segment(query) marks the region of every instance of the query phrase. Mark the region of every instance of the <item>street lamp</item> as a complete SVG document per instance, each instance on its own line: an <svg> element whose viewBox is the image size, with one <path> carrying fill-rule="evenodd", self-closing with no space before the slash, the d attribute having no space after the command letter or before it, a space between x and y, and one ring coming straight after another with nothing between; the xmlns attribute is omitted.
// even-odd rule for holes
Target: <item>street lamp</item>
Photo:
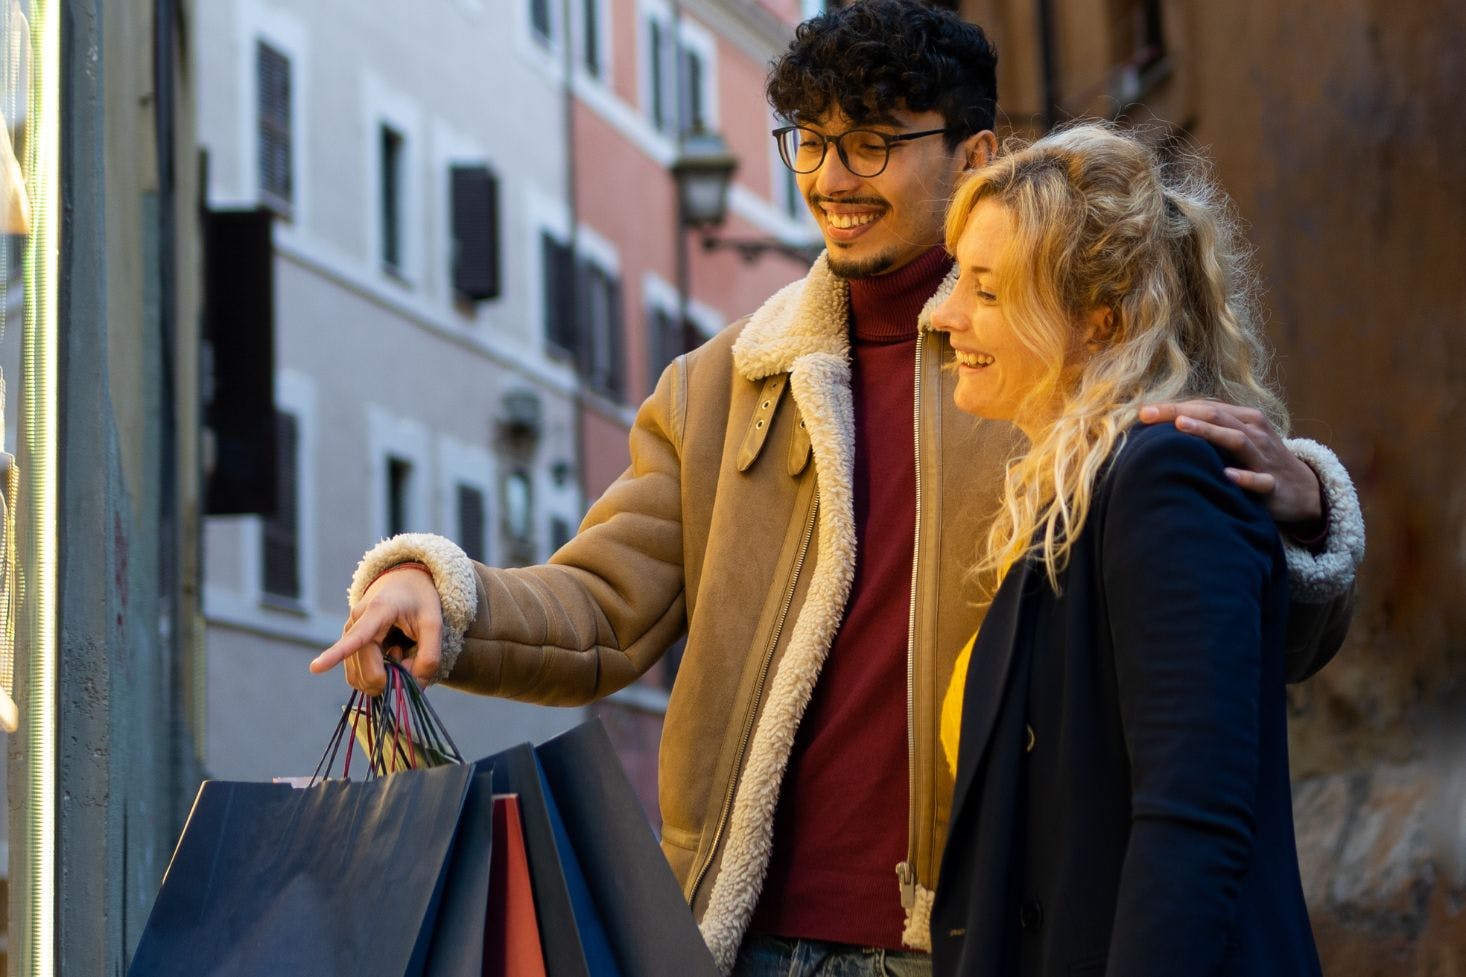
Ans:
<svg viewBox="0 0 1466 977"><path fill-rule="evenodd" d="M679 154L671 167L678 191L679 221L682 226L705 228L721 224L726 216L728 189L739 162L731 153L723 139L715 132L697 129L684 134L679 147Z"/></svg>
<svg viewBox="0 0 1466 977"><path fill-rule="evenodd" d="M806 264L811 263L821 250L818 245L801 245L774 238L741 239L714 236L710 231L724 222L727 210L728 187L739 162L716 132L697 129L683 134L677 158L670 167L677 185L679 228L700 228L703 250L710 251L724 249L734 250L746 261L751 262L768 252L781 254Z"/></svg>

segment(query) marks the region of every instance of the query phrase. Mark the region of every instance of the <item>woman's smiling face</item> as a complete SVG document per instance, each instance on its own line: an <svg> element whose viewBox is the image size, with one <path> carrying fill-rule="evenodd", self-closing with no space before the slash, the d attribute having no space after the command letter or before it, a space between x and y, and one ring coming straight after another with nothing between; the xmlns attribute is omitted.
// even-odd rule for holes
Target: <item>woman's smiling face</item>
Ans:
<svg viewBox="0 0 1466 977"><path fill-rule="evenodd" d="M1009 251L1017 230L1012 210L992 199L982 199L974 207L953 253L960 273L950 296L933 312L932 327L948 333L954 351L959 378L954 397L958 408L978 416L1015 422L1032 436L1032 427L1053 419L1029 399L1032 392L1050 382L1051 368L1040 355L1028 348L1016 335L1009 313L1013 290L1021 285L1014 277L1023 271Z"/></svg>

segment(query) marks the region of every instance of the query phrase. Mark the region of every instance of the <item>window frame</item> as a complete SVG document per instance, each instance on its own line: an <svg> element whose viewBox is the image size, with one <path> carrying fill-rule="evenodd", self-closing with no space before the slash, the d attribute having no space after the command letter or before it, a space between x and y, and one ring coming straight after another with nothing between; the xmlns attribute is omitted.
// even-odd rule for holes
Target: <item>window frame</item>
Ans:
<svg viewBox="0 0 1466 977"><path fill-rule="evenodd" d="M661 0L638 0L638 96L641 114L653 131L667 138L675 138L688 130L686 115L687 102L677 82L682 60L688 54L694 55L701 65L702 77L697 88L702 111L702 126L709 131L715 131L719 125L716 36L683 12L676 20L677 28L675 42L671 42L674 18L670 7Z"/></svg>

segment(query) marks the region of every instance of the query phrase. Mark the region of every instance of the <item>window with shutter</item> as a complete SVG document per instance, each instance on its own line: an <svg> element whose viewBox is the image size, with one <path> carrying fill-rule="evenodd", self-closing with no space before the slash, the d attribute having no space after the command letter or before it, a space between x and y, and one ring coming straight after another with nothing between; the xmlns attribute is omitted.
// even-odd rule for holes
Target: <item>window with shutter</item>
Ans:
<svg viewBox="0 0 1466 977"><path fill-rule="evenodd" d="M498 179L485 165L456 165L451 167L453 254L452 278L455 291L463 298L474 301L496 298L501 294L498 215Z"/></svg>
<svg viewBox="0 0 1466 977"><path fill-rule="evenodd" d="M257 122L259 191L264 202L273 208L288 213L293 200L292 150L291 141L291 68L289 58L261 40L256 48L257 90Z"/></svg>
<svg viewBox="0 0 1466 977"><path fill-rule="evenodd" d="M410 497L413 468L411 462L396 456L389 456L387 460L387 535L392 536L408 531L411 518L411 506Z"/></svg>
<svg viewBox="0 0 1466 977"><path fill-rule="evenodd" d="M402 270L402 200L403 196L402 179L404 136L391 127L384 125L380 127L380 202L381 256L384 267L396 273Z"/></svg>
<svg viewBox="0 0 1466 977"><path fill-rule="evenodd" d="M683 60L683 72L681 78L680 122L684 133L706 130L705 75L703 60L697 52L684 47L681 52Z"/></svg>
<svg viewBox="0 0 1466 977"><path fill-rule="evenodd" d="M600 10L600 0L583 0L582 9L583 48L582 55L584 68L591 75L598 78L602 77L602 64Z"/></svg>
<svg viewBox="0 0 1466 977"><path fill-rule="evenodd" d="M294 602L301 597L299 566L299 497L298 420L294 415L277 410L275 414L276 474L276 492L274 512L265 516L262 525L262 588L265 595Z"/></svg>
<svg viewBox="0 0 1466 977"><path fill-rule="evenodd" d="M469 558L478 562L485 562L485 531L487 522L485 494L481 489L460 482L456 488L457 527L458 543Z"/></svg>
<svg viewBox="0 0 1466 977"><path fill-rule="evenodd" d="M621 284L617 277L590 261L581 261L580 266L581 297L577 351L577 364L582 375L594 390L619 400L625 392L624 331L621 309Z"/></svg>
<svg viewBox="0 0 1466 977"><path fill-rule="evenodd" d="M667 83L665 67L666 56L665 49L665 30L663 25L658 19L651 19L648 23L648 48L647 53L649 77L649 115L654 126L660 130L667 126L667 115L665 106Z"/></svg>
<svg viewBox="0 0 1466 977"><path fill-rule="evenodd" d="M570 248L547 233L541 233L541 258L543 267L545 335L550 352L562 356L577 356L575 302L575 270Z"/></svg>
<svg viewBox="0 0 1466 977"><path fill-rule="evenodd" d="M551 0L529 0L530 22L535 38L542 43L548 45L554 44L554 27L551 8Z"/></svg>

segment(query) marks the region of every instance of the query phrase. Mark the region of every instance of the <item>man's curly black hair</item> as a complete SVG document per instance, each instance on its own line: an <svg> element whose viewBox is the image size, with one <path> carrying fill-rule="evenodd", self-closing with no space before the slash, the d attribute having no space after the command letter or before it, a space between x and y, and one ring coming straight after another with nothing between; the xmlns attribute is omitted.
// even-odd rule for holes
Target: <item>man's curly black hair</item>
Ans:
<svg viewBox="0 0 1466 977"><path fill-rule="evenodd" d="M993 128L996 98L996 50L981 28L922 0L861 0L801 23L787 52L773 63L766 85L766 97L778 115L791 120L814 120L836 107L855 124L889 123L893 110L940 111L949 130L945 138L950 148L975 133Z"/></svg>

